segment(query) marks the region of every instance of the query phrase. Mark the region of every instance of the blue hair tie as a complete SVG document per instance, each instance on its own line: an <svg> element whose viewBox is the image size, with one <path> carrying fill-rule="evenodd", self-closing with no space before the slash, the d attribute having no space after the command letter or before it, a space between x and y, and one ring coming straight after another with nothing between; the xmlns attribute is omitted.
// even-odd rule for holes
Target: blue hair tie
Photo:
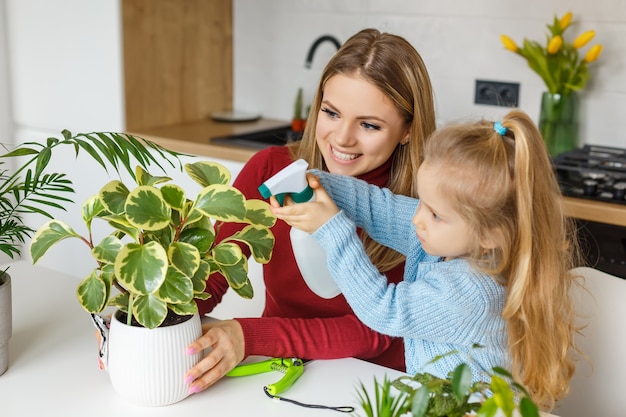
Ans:
<svg viewBox="0 0 626 417"><path fill-rule="evenodd" d="M500 121L498 121L494 123L494 130L499 134L502 136L506 134L507 130L507 128L502 125Z"/></svg>

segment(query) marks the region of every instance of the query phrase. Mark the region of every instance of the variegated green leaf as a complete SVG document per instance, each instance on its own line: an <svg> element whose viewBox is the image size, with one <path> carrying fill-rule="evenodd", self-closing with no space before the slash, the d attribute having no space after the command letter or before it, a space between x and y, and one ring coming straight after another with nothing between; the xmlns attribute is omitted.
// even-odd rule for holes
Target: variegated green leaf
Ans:
<svg viewBox="0 0 626 417"><path fill-rule="evenodd" d="M102 215L106 210L98 194L96 194L87 199L82 206L82 218L84 222L88 225L90 225L93 219Z"/></svg>
<svg viewBox="0 0 626 417"><path fill-rule="evenodd" d="M168 257L172 266L187 277L192 277L198 269L200 262L200 254L197 248L193 244L182 242L175 242L168 248Z"/></svg>
<svg viewBox="0 0 626 417"><path fill-rule="evenodd" d="M176 185L170 184L166 184L160 188L162 195L163 199L173 208L179 211L182 210L186 202L186 196L184 190L180 187Z"/></svg>
<svg viewBox="0 0 626 417"><path fill-rule="evenodd" d="M122 248L116 258L115 265L115 274L120 282L130 291L140 294L150 294L155 292L162 284L166 276L168 265L168 260L166 251L162 246L155 242L149 242L144 245L133 243L129 243Z"/></svg>
<svg viewBox="0 0 626 417"><path fill-rule="evenodd" d="M139 236L141 231L136 227L130 223L124 215L107 215L102 218L107 221L110 226L119 231L123 234L127 235L137 242L139 241Z"/></svg>
<svg viewBox="0 0 626 417"><path fill-rule="evenodd" d="M137 166L135 170L136 181L138 185L146 185L151 186L173 180L169 177L163 176L154 176L152 175L140 166Z"/></svg>
<svg viewBox="0 0 626 417"><path fill-rule="evenodd" d="M271 230L260 226L253 225L249 225L235 234L227 240L236 240L246 243L250 247L252 255L257 262L264 264L268 263L271 258L275 242L275 238Z"/></svg>
<svg viewBox="0 0 626 417"><path fill-rule="evenodd" d="M269 204L264 201L256 199L246 200L246 221L250 224L255 224L267 227L272 227L276 222L276 217L271 213Z"/></svg>
<svg viewBox="0 0 626 417"><path fill-rule="evenodd" d="M108 301L108 306L113 307L122 311L123 312L128 313L129 301L129 297L127 292L125 292L116 295Z"/></svg>
<svg viewBox="0 0 626 417"><path fill-rule="evenodd" d="M69 225L57 220L51 220L46 223L37 231L33 237L30 248L30 252L34 264L50 249L50 247L64 239L73 237L81 239L81 236L74 231Z"/></svg>
<svg viewBox="0 0 626 417"><path fill-rule="evenodd" d="M97 275L96 270L93 270L86 278L82 280L77 289L77 296L80 304L88 313L98 313L103 309L107 300L108 291L107 293L106 283Z"/></svg>
<svg viewBox="0 0 626 417"><path fill-rule="evenodd" d="M194 202L188 200L185 204L183 210L180 211L179 216L186 219L185 224L187 227L192 224L197 227L194 223L201 221L207 217L198 211L193 209Z"/></svg>
<svg viewBox="0 0 626 417"><path fill-rule="evenodd" d="M196 303L192 301L191 302L183 304L170 304L169 306L170 310L171 310L178 315L182 316L187 315L192 315L198 313L198 308Z"/></svg>
<svg viewBox="0 0 626 417"><path fill-rule="evenodd" d="M99 262L107 264L113 264L115 261L117 255L123 246L123 242L119 239L114 236L110 235L104 238L101 242L92 249L92 253L95 259Z"/></svg>
<svg viewBox="0 0 626 417"><path fill-rule="evenodd" d="M171 209L162 197L160 190L154 187L148 186L139 186L129 193L125 207L126 216L129 222L140 229L149 230L156 230L164 228L170 223L171 213Z"/></svg>
<svg viewBox="0 0 626 417"><path fill-rule="evenodd" d="M120 214L124 212L124 208L129 191L127 187L119 180L115 180L106 184L100 191L100 200L108 212L116 214Z"/></svg>
<svg viewBox="0 0 626 417"><path fill-rule="evenodd" d="M157 292L158 297L169 304L178 304L189 303L193 298L193 287L192 280L171 266L168 270L165 280Z"/></svg>
<svg viewBox="0 0 626 417"><path fill-rule="evenodd" d="M230 242L222 241L213 248L211 252L216 263L222 266L228 266L237 264L242 258L246 259L245 258L243 253L238 245L234 243Z"/></svg>
<svg viewBox="0 0 626 417"><path fill-rule="evenodd" d="M198 269L192 278L194 293L201 293L205 291L206 287L206 282L211 272L211 265L206 260L201 260L200 264Z"/></svg>
<svg viewBox="0 0 626 417"><path fill-rule="evenodd" d="M154 294L145 294L137 297L134 301L132 310L134 318L143 326L150 329L158 327L166 319L168 310L166 302L158 298L158 296Z"/></svg>
<svg viewBox="0 0 626 417"><path fill-rule="evenodd" d="M241 258L237 264L231 265L220 265L219 269L226 279L231 287L236 291L244 287L249 282L248 273L248 263L246 258Z"/></svg>
<svg viewBox="0 0 626 417"><path fill-rule="evenodd" d="M225 185L209 185L200 192L195 200L194 209L211 218L223 221L241 221L245 219L246 211L245 197L241 192L233 187Z"/></svg>
<svg viewBox="0 0 626 417"><path fill-rule="evenodd" d="M200 161L195 163L185 164L184 168L188 175L195 181L203 187L215 184L219 184L226 185L230 184L231 176L227 168L218 163L209 161Z"/></svg>

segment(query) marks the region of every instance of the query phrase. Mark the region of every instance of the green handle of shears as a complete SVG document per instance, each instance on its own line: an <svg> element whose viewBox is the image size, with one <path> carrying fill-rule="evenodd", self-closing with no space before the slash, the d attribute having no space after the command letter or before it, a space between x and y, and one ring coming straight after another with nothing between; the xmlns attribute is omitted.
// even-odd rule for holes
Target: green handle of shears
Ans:
<svg viewBox="0 0 626 417"><path fill-rule="evenodd" d="M266 388L267 392L273 396L275 396L285 391L292 386L303 373L304 369L304 363L300 360L295 360L288 368L284 376L280 380L273 384L268 385Z"/></svg>
<svg viewBox="0 0 626 417"><path fill-rule="evenodd" d="M233 377L253 375L268 372L275 370L275 367L280 366L283 360L280 358L273 358L259 362L240 365L237 366L227 373L225 375Z"/></svg>

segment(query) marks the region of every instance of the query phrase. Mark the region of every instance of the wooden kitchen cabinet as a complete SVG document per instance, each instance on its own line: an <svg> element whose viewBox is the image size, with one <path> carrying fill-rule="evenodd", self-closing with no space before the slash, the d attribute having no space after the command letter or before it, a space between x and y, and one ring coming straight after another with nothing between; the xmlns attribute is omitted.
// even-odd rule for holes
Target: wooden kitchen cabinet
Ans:
<svg viewBox="0 0 626 417"><path fill-rule="evenodd" d="M191 122L208 118L212 112L232 110L233 91L232 84L233 63L232 42L232 0L122 0L121 4L124 64L126 129L133 130Z"/></svg>

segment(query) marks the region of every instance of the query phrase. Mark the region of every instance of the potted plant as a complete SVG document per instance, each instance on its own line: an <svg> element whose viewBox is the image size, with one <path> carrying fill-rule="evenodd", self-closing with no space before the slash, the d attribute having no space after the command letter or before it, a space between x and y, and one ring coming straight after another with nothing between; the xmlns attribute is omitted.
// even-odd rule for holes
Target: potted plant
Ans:
<svg viewBox="0 0 626 417"><path fill-rule="evenodd" d="M71 180L63 173L50 173L46 171L57 147L72 147L77 158L81 152L92 157L93 161L105 169L114 168L116 171L124 166L132 176L131 159L134 158L139 165L145 167L153 163L162 168L153 153L172 164L180 154L165 149L149 141L126 134L107 132L102 132L72 135L69 131L63 130L61 139L49 137L45 143L27 142L19 144L13 149L9 149L9 145L2 145L8 152L0 156L0 252L12 259L20 256L24 242L36 231L23 221L24 215L37 214L53 219L50 209L65 210L64 204L73 203L69 196L74 192ZM0 274L0 375L4 373L8 366L8 341L12 329L10 277L5 269ZM19 161L15 169L4 165L11 160Z"/></svg>
<svg viewBox="0 0 626 417"><path fill-rule="evenodd" d="M189 394L183 379L185 372L200 360L200 353L186 356L186 346L202 334L196 300L211 297L205 292L206 280L212 272L220 271L239 295L250 299L254 294L248 277L248 259L239 245L248 245L256 262L267 263L272 253L275 238L269 228L276 222L267 202L254 199L247 200L240 191L229 185L231 177L227 169L218 163L202 161L184 165L187 175L202 187L193 200L188 199L182 187L170 183L171 178L152 175L139 166L136 170L136 186L130 187L118 180L111 181L84 203L81 214L87 231L83 236L59 220L51 220L41 227L33 237L30 252L35 263L53 246L64 239L76 238L85 243L94 259L95 269L78 285L77 294L81 306L94 317L108 307L117 309L112 315L109 335L103 328L103 342L108 337L108 356L103 357L115 389L130 401L143 405L167 405L183 399ZM218 243L215 238L220 222L237 222L245 225L242 229ZM110 233L98 240L93 232L93 223L98 218L110 226ZM173 327L182 327L180 335L173 335ZM183 324L170 327L170 319ZM164 353L168 358L158 358L156 353ZM137 366L145 366L146 370L139 370Z"/></svg>
<svg viewBox="0 0 626 417"><path fill-rule="evenodd" d="M481 417L506 416L539 417L538 409L522 386L513 380L512 376L506 369L494 367L490 376L490 382L480 381L472 383L472 373L468 363L461 363L443 379L426 372L418 373L413 376L402 376L392 382L385 378L382 383L374 379L374 401L370 397L362 382L358 394L362 409L367 417L398 417L402 416L421 417L462 417L475 415ZM437 361L440 356L432 360Z"/></svg>
<svg viewBox="0 0 626 417"><path fill-rule="evenodd" d="M304 131L306 123L306 118L304 114L303 99L303 89L300 87L297 92L296 99L294 105L294 112L291 125L291 130L295 133L300 134Z"/></svg>

